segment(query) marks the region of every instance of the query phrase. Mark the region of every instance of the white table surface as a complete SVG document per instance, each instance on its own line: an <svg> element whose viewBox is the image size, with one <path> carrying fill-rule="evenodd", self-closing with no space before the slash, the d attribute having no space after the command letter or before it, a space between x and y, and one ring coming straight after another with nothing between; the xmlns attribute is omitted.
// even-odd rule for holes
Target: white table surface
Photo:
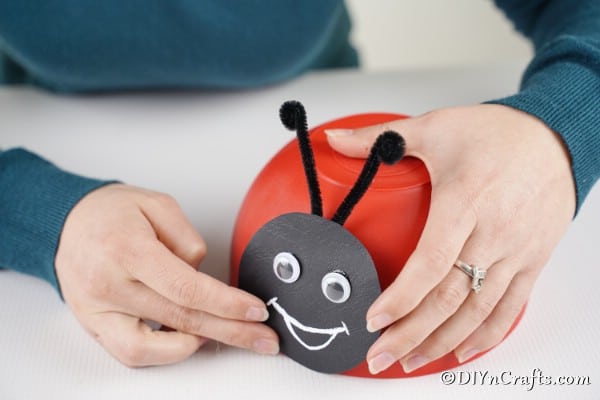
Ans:
<svg viewBox="0 0 600 400"><path fill-rule="evenodd" d="M215 344L209 345L187 360L175 365L130 370L117 362L86 334L52 288L43 281L10 271L0 271L0 399L219 399L334 399L431 398L492 399L497 398L600 399L600 279L598 249L600 230L600 189L596 187L541 275L521 325L504 343L483 357L454 371L458 373L469 371L500 377L530 377L536 368L555 381L562 376L589 376L589 385L552 386L504 385L491 385L472 378L466 385L467 375L458 375L455 385L442 385L440 374L401 380L379 380L320 374L307 369L282 356L270 357ZM306 106L310 126L353 113L383 111L417 114L443 106L475 103L512 93L518 85L520 66L500 66L492 68L366 73L347 71L311 73L289 83L259 90L214 93L206 92L174 92L62 97L27 88L0 88L0 148L23 146L42 155L66 169L93 177L112 178L172 194L209 244L209 256L201 268L221 280L228 280L228 252L233 224L244 194L261 167L294 135L281 127L277 114L280 104L287 99L299 99Z"/></svg>

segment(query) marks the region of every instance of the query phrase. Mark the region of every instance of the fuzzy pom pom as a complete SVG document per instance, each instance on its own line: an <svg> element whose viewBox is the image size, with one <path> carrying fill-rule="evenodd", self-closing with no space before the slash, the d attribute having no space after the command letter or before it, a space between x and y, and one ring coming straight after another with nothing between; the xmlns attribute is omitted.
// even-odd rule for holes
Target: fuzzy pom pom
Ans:
<svg viewBox="0 0 600 400"><path fill-rule="evenodd" d="M405 140L401 135L392 130L383 132L376 140L375 145L379 159L384 163L390 165L394 164L400 160L405 154Z"/></svg>
<svg viewBox="0 0 600 400"><path fill-rule="evenodd" d="M293 101L285 101L280 108L279 113L281 121L286 128L290 130L296 130L298 127L306 124L306 113L304 107L300 102L292 100Z"/></svg>

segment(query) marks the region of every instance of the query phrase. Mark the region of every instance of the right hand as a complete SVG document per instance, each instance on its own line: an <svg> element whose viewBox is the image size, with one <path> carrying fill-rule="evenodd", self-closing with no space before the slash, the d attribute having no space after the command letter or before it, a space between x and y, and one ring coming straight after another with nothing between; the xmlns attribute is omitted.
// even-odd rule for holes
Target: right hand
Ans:
<svg viewBox="0 0 600 400"><path fill-rule="evenodd" d="M275 354L279 351L277 334L261 322L269 318L265 304L253 295L228 285L196 270L206 253L205 243L186 218L174 199L164 194L120 184L111 184L93 191L80 200L67 217L60 239L55 262L57 275L64 299L86 330L112 355L124 364L131 367L175 363L190 356L209 338L234 346L249 349L265 354ZM152 330L144 320L155 321L175 330Z"/></svg>

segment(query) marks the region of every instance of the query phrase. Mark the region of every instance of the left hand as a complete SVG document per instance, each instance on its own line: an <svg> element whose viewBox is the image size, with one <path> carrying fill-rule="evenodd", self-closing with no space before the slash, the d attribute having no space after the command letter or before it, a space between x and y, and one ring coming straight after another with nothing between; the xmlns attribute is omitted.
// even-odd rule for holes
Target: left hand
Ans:
<svg viewBox="0 0 600 400"><path fill-rule="evenodd" d="M371 373L378 373L399 360L405 371L410 372L452 351L460 363L492 347L502 340L529 297L537 277L574 216L576 197L569 156L560 137L534 116L502 105L476 105L467 107L441 109L416 117L350 131L329 132L329 144L339 152L352 157L366 157L373 142L380 133L390 129L399 132L406 140L406 154L421 159L429 171L432 186L431 203L427 221L417 246L399 275L371 306L367 314L367 328L371 331L387 328L368 351L367 359ZM452 265L457 259L486 270L487 276L480 293L472 293L469 276Z"/></svg>

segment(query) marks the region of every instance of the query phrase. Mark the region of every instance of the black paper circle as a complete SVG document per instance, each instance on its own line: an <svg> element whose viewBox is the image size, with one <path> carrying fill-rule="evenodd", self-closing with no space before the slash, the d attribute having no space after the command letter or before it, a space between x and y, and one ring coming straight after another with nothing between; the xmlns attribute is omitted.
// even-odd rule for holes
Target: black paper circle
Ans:
<svg viewBox="0 0 600 400"><path fill-rule="evenodd" d="M347 371L365 360L366 353L380 334L366 331L366 311L381 292L376 269L368 252L360 242L341 225L315 215L300 213L290 213L278 217L265 224L253 237L242 255L239 271L239 287L257 296L267 303L270 316L266 323L279 334L281 352L303 365L316 371L328 373L339 373ZM288 283L281 279L281 273L289 274L290 266L295 263L289 259L291 254L300 265L298 278ZM277 255L284 253L283 257Z"/></svg>

